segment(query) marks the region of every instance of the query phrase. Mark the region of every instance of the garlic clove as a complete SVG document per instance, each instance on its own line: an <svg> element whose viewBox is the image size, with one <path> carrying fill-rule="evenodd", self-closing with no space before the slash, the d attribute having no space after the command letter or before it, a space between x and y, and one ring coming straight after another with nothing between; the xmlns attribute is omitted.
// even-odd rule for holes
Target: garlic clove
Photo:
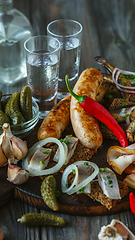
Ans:
<svg viewBox="0 0 135 240"><path fill-rule="evenodd" d="M9 153L8 155L8 151L12 152L13 157L19 160L25 157L28 151L27 145L26 145L24 141L17 137L12 134L9 123L4 123L3 125L4 137L3 135L4 142L4 146L2 146L4 152L8 159L12 160L11 156L10 155Z"/></svg>
<svg viewBox="0 0 135 240"><path fill-rule="evenodd" d="M28 171L21 168L15 165L13 165L9 163L8 168L8 173L7 171L8 179L9 181L13 183L18 185L21 184L25 183L28 179L29 177L29 173Z"/></svg>
<svg viewBox="0 0 135 240"><path fill-rule="evenodd" d="M101 240L110 240L108 239L113 240L111 239L116 240L123 240L123 238L117 233L117 229L113 226L109 224L110 225L104 226L102 227L101 230L98 235L98 239Z"/></svg>
<svg viewBox="0 0 135 240"><path fill-rule="evenodd" d="M24 141L16 137L15 137L11 139L12 143L12 147L14 154L15 158L17 158L19 160L25 157L28 151L27 145L26 145Z"/></svg>
<svg viewBox="0 0 135 240"><path fill-rule="evenodd" d="M113 226L116 228L118 233L122 236L123 240L126 240L128 237L128 231L121 225L123 224L117 223Z"/></svg>
<svg viewBox="0 0 135 240"><path fill-rule="evenodd" d="M130 231L126 225L125 225L120 221L116 219L113 219L110 224L110 225L115 227L116 228L118 233L123 237L123 240L127 240L127 239L131 240L135 240L135 235Z"/></svg>
<svg viewBox="0 0 135 240"><path fill-rule="evenodd" d="M13 151L11 143L9 138L5 135L3 137L1 147L2 145L2 149L4 153L7 158L8 159L12 162L15 160Z"/></svg>
<svg viewBox="0 0 135 240"><path fill-rule="evenodd" d="M5 166L8 162L8 160L4 154L2 148L1 144L0 147L0 167L1 167Z"/></svg>

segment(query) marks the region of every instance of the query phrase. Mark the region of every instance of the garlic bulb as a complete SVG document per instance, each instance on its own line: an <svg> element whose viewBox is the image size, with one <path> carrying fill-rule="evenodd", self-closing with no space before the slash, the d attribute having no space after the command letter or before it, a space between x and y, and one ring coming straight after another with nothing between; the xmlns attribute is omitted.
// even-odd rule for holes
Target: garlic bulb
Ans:
<svg viewBox="0 0 135 240"><path fill-rule="evenodd" d="M28 151L27 145L26 145L24 141L17 137L12 134L9 123L4 123L3 126L3 132L0 137L0 167L6 165L4 164L8 163L8 159L10 162L14 162L15 159L19 160L25 157ZM5 160L4 156L6 157L7 161ZM3 159L4 157L4 161Z"/></svg>
<svg viewBox="0 0 135 240"><path fill-rule="evenodd" d="M98 235L98 239L101 240L128 240L126 239L131 240L135 240L135 236L133 234L121 221L114 219L113 219L109 225L105 226L102 227L101 230Z"/></svg>
<svg viewBox="0 0 135 240"><path fill-rule="evenodd" d="M8 179L9 181L13 183L18 185L21 184L25 183L29 177L29 173L28 171L21 168L15 165L13 165L10 163L9 162L8 169L8 173L7 171Z"/></svg>
<svg viewBox="0 0 135 240"><path fill-rule="evenodd" d="M110 225L106 225L108 226L103 226L101 229L100 233L98 235L98 239L101 240L123 240L123 238L117 233L117 229L114 227Z"/></svg>

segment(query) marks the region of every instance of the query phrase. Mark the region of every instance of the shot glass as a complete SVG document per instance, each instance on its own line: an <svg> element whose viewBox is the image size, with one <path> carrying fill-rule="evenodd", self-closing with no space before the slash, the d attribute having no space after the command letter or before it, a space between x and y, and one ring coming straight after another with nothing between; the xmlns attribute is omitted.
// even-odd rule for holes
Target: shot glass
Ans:
<svg viewBox="0 0 135 240"><path fill-rule="evenodd" d="M27 78L27 83L30 87L32 91L32 95L34 100L38 103L39 107L39 116L42 120L57 102L58 82L59 69L60 49L60 44L58 40L54 38L48 36L42 35L38 35L40 36L36 36L32 37L25 41L24 46L26 53Z"/></svg>
<svg viewBox="0 0 135 240"><path fill-rule="evenodd" d="M79 72L80 59L81 49L82 28L82 25L78 22L73 20L65 19L59 19L61 20L56 20L52 22L47 25L47 35L53 37L57 38L60 42L61 47L60 48L60 64L59 69L58 90L58 99L61 99L65 97L69 94L66 85L65 79L65 75L68 75L71 88L73 88L78 78Z"/></svg>

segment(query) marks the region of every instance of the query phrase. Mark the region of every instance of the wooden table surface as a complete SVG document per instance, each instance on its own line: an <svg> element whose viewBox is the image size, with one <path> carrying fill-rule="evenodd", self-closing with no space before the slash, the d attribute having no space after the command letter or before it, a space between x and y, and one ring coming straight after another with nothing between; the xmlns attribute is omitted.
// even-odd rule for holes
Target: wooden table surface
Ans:
<svg viewBox="0 0 135 240"><path fill-rule="evenodd" d="M104 68L99 66L94 60L94 56L101 56L107 59L109 63L122 69L134 71L135 69L135 30L134 26L135 18L135 0L115 0L111 1L105 0L67 0L69 1L61 0L14 0L14 6L28 17L33 27L34 35L42 34L46 34L46 25L52 20L63 18L67 18L77 20L82 24L83 28L82 47L80 69L80 73L88 67L100 68L102 72L105 72ZM115 218L121 221L128 226L135 235L135 226L134 217L130 210L128 211L113 215L101 216L75 216L60 214L59 215L63 217L67 223L65 227L61 228L47 227L26 227L17 222L17 219L21 217L24 214L30 212L46 212L26 204L15 198L14 200L0 209L0 225L5 225L8 229L8 235L6 239L15 240L45 240L62 239L67 240L71 239L78 240L96 240L101 227L101 226L109 224L111 220ZM26 78L21 81L12 87L9 87L0 83L0 89L4 93L12 93L16 91L20 91L22 87L27 84Z"/></svg>

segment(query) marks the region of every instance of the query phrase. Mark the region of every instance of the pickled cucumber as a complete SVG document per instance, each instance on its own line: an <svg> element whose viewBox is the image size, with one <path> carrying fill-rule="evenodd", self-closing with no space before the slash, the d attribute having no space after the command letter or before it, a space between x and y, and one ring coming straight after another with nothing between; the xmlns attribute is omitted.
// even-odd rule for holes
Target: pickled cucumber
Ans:
<svg viewBox="0 0 135 240"><path fill-rule="evenodd" d="M20 111L20 93L18 92L16 92L12 94L7 103L5 107L5 112L9 117L12 125L15 125L20 124L26 122L26 121L21 112Z"/></svg>
<svg viewBox="0 0 135 240"><path fill-rule="evenodd" d="M25 225L30 226L37 226L41 225L39 226L45 225L50 226L63 227L65 224L65 220L61 217L51 214L43 213L28 213L26 214L25 214L19 219L17 221Z"/></svg>
<svg viewBox="0 0 135 240"><path fill-rule="evenodd" d="M55 211L57 211L59 207L58 206L57 200L56 197L56 180L54 176L53 175L49 175L49 176L45 178L42 182L41 187L41 194L43 198L43 199L47 206Z"/></svg>
<svg viewBox="0 0 135 240"><path fill-rule="evenodd" d="M10 123L10 120L8 116L3 112L1 103L2 93L0 90L0 125L3 125L5 123Z"/></svg>
<svg viewBox="0 0 135 240"><path fill-rule="evenodd" d="M20 96L20 108L22 113L26 120L30 120L31 119L33 115L32 110L32 97L31 88L28 86L24 86L21 91Z"/></svg>

